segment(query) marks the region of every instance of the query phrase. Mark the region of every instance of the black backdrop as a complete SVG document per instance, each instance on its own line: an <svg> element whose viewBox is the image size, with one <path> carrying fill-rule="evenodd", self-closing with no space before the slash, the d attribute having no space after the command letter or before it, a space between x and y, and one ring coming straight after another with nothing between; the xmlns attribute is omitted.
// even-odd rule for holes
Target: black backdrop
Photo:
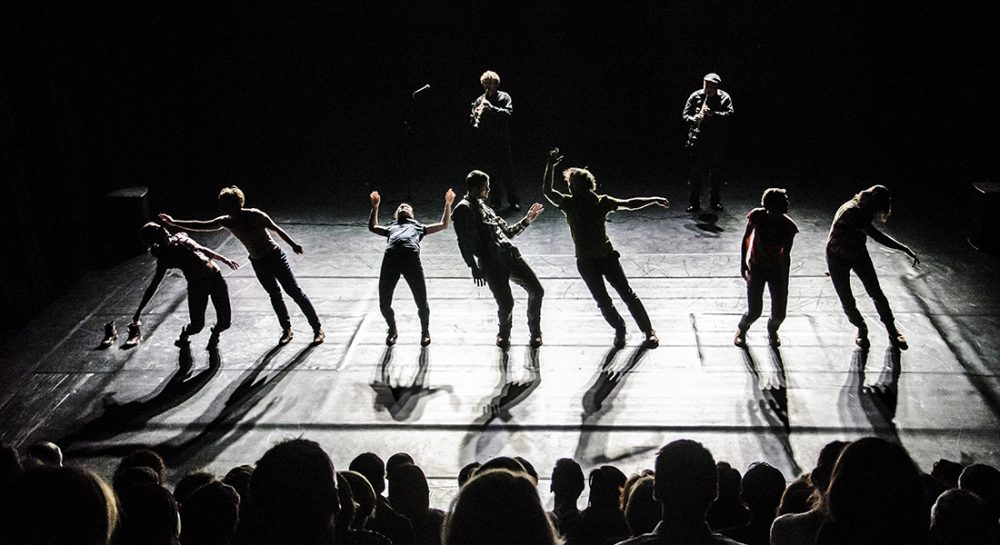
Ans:
<svg viewBox="0 0 1000 545"><path fill-rule="evenodd" d="M375 180L383 185L410 175L458 179L467 170L462 153L470 101L479 93L478 76L485 68L496 70L515 100L514 150L517 164L538 164L548 146L560 145L607 176L655 179L677 176L684 131L679 110L707 71L719 72L739 114L731 135L731 168L735 172L774 177L809 176L821 183L834 179L887 181L929 194L991 175L997 167L995 2L840 2L641 1L627 2L457 2L453 4L261 0L249 2L50 2L10 4L0 20L0 105L2 200L3 331L20 324L97 262L102 196L113 187L149 185L155 210L193 196L210 198L219 185L236 182L266 196L320 186L334 195ZM429 83L414 109L409 93Z"/></svg>

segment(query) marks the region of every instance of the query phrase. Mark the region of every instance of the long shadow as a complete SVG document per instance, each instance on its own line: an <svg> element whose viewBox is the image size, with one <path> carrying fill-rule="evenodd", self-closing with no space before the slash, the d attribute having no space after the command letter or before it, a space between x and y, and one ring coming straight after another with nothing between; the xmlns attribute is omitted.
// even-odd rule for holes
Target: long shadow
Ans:
<svg viewBox="0 0 1000 545"><path fill-rule="evenodd" d="M866 386L866 376L869 351L859 348L854 351L845 384L841 389L839 406L842 422L850 427L869 427L876 436L899 444L898 431L894 422L898 398L898 383L901 367L899 350L891 347L886 351L878 379L874 385Z"/></svg>
<svg viewBox="0 0 1000 545"><path fill-rule="evenodd" d="M586 460L596 463L609 463L630 457L652 449L648 448L631 449L616 456L608 456L607 449L608 432L600 429L600 422L613 408L613 401L621 386L640 363L648 349L643 346L638 346L619 369L613 365L620 348L611 348L603 357L600 366L600 370L596 373L593 384L585 391L582 397L581 430L574 456L576 460Z"/></svg>
<svg viewBox="0 0 1000 545"><path fill-rule="evenodd" d="M475 452L468 458L475 459L490 457L500 452L507 442L497 440L496 433L507 433L506 425L496 429L492 425L497 418L505 424L512 419L511 410L526 400L541 383L540 366L537 349L527 350L525 366L527 370L526 380L511 380L509 370L509 351L498 350L497 366L499 371L499 380L492 393L483 399L479 405L482 414L471 424L475 428L467 433L461 444L463 448L475 442Z"/></svg>
<svg viewBox="0 0 1000 545"><path fill-rule="evenodd" d="M422 347L418 359L418 369L409 384L402 384L392 385L390 369L392 361L392 346L387 346L383 355L379 368L379 377L370 384L375 393L375 399L374 406L377 411L387 410L392 418L397 421L406 421L410 419L423 398L441 391L453 392L451 385L433 388L426 385L429 365L429 352L427 347Z"/></svg>
<svg viewBox="0 0 1000 545"><path fill-rule="evenodd" d="M791 429L788 407L787 382L784 363L779 350L774 347L769 347L769 361L771 369L763 374L748 346L741 350L742 359L751 379L752 398L747 402L747 410L750 420L758 422L761 415L763 420L758 427L768 429L772 438L780 445L781 452L774 452L774 442L765 441L763 435L757 435L766 459L784 457L795 476L803 472L796 460L793 448L790 441Z"/></svg>
<svg viewBox="0 0 1000 545"><path fill-rule="evenodd" d="M169 378L159 385L154 393L140 399L120 404L114 401L112 392L102 396L103 412L99 415L59 440L69 456L76 454L73 444L82 442L99 441L111 439L125 432L142 430L154 417L178 406L190 399L207 385L220 369L221 355L217 348L209 350L209 364L206 369L194 375L190 374L194 363L189 345L180 349L178 368Z"/></svg>

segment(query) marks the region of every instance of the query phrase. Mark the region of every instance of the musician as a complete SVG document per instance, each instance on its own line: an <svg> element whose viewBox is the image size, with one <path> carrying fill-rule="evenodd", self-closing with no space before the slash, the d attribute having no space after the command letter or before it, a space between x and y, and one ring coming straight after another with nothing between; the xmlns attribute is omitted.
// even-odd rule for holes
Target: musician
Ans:
<svg viewBox="0 0 1000 545"><path fill-rule="evenodd" d="M710 200L712 208L722 211L720 184L716 173L724 147L727 125L733 114L733 105L729 94L718 88L722 80L718 74L710 73L703 78L703 88L692 93L688 99L683 111L683 117L689 128L688 137L685 147L688 153L690 162L690 192L688 212L697 212L700 208L701 191L703 182L707 180L710 186Z"/></svg>
<svg viewBox="0 0 1000 545"><path fill-rule="evenodd" d="M481 75L480 82L485 92L472 102L470 121L473 129L475 160L474 168L488 172L496 183L490 203L493 208L499 209L502 201L501 186L511 210L516 211L520 210L520 200L512 176L512 161L509 137L509 121L513 113L512 97L507 93L499 90L500 78L496 72L488 70Z"/></svg>

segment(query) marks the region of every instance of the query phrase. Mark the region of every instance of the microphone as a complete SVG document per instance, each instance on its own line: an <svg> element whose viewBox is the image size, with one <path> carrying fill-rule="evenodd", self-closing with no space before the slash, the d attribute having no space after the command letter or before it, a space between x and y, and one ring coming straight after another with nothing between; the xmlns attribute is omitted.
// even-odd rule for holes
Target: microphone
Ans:
<svg viewBox="0 0 1000 545"><path fill-rule="evenodd" d="M413 92L411 96L415 99L416 95L430 88L430 84L425 84L425 85Z"/></svg>

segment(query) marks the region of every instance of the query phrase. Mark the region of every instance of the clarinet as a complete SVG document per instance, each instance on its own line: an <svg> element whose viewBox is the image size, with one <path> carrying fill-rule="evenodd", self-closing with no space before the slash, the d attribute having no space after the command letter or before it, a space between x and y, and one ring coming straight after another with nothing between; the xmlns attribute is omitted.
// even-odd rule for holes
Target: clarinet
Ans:
<svg viewBox="0 0 1000 545"><path fill-rule="evenodd" d="M473 109L472 116L472 124L473 128L478 128L480 123L481 117L484 109L483 102L482 102Z"/></svg>

